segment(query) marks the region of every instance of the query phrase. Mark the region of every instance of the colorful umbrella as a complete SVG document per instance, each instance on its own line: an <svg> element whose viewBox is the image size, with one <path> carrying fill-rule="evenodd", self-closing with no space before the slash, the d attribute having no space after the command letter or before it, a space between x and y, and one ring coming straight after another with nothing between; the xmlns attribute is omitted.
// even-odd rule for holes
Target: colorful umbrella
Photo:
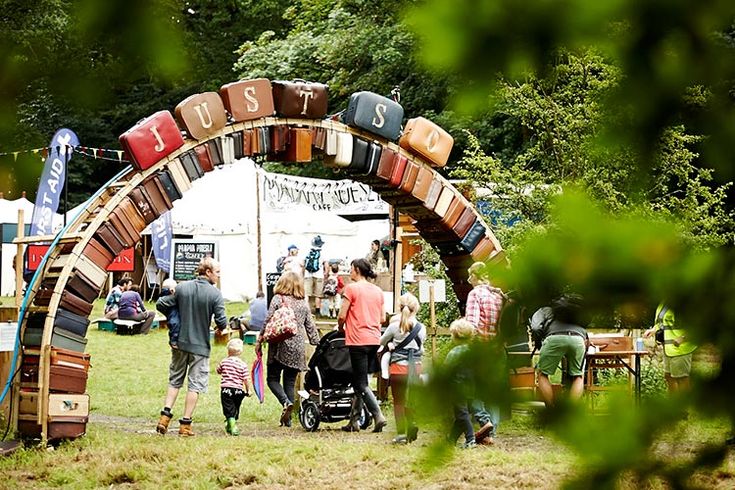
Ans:
<svg viewBox="0 0 735 490"><path fill-rule="evenodd" d="M264 386L264 379L262 355L261 350L256 350L256 357L253 363L251 371L251 375L254 391L261 404L264 402L265 393Z"/></svg>

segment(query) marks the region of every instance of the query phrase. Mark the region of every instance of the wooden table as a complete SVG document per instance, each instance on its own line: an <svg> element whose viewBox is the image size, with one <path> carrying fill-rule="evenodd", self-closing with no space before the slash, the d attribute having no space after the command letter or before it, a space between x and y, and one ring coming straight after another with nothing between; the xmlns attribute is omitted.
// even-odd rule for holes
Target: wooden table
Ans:
<svg viewBox="0 0 735 490"><path fill-rule="evenodd" d="M641 351L633 350L608 351L602 350L598 352L586 354L586 389L594 391L594 369L612 369L625 368L634 378L634 390L636 403L640 403L641 391L641 357L646 356L651 354L646 350ZM633 362L631 367L631 358Z"/></svg>

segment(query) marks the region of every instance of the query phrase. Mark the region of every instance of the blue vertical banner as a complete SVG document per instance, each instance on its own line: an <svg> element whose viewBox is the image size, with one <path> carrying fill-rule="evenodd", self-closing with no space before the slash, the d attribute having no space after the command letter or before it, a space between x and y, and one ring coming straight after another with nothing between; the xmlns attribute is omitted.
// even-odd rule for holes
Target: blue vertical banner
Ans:
<svg viewBox="0 0 735 490"><path fill-rule="evenodd" d="M51 141L49 151L40 180L31 225L30 236L49 235L53 232L53 217L58 208L66 177L68 163L73 153L73 148L79 145L79 139L73 131L63 128L56 132Z"/></svg>
<svg viewBox="0 0 735 490"><path fill-rule="evenodd" d="M166 273L170 273L170 259L172 235L172 230L171 213L168 211L151 223L151 236L153 251L158 268L165 271Z"/></svg>

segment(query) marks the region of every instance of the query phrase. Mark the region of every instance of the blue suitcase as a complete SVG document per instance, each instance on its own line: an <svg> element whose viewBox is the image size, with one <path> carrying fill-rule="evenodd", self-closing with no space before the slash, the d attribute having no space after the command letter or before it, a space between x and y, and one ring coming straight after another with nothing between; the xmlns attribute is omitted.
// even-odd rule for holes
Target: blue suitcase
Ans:
<svg viewBox="0 0 735 490"><path fill-rule="evenodd" d="M395 141L399 138L401 131L401 125L404 115L404 111L401 105L387 98L371 92L364 91L351 94L347 109L343 116L343 120L347 125L363 129L391 141Z"/></svg>

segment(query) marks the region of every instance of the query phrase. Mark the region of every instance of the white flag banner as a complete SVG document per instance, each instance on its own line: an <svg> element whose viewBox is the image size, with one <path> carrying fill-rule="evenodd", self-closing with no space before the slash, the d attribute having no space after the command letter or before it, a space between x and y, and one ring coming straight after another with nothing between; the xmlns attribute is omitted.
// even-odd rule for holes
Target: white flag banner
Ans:
<svg viewBox="0 0 735 490"><path fill-rule="evenodd" d="M274 174L262 171L262 200L270 209L281 210L291 209L295 206L301 206L316 210L337 211L350 213L379 214L388 214L388 204L381 200L379 195L373 191L369 186L349 180L329 180Z"/></svg>

